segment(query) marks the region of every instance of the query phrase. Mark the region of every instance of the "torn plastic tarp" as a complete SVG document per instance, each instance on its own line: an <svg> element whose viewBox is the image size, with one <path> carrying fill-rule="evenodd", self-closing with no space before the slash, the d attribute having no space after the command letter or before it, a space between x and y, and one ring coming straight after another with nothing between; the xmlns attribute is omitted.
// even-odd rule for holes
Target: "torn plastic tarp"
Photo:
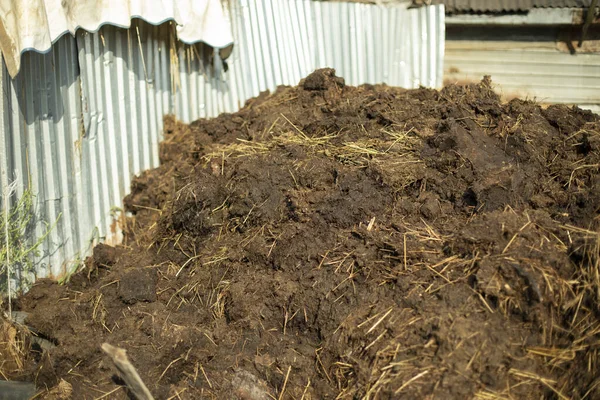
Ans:
<svg viewBox="0 0 600 400"><path fill-rule="evenodd" d="M108 24L128 28L132 18L140 18L152 24L157 25L169 20L176 21L178 39L188 44L203 42L215 48L223 49L232 46L233 40L229 18L220 0L0 0L0 46L9 74L14 78L20 69L20 59L22 52L33 50L44 53L50 50L52 43L68 32L74 35L77 29L83 29L90 32L95 32L103 25Z"/></svg>

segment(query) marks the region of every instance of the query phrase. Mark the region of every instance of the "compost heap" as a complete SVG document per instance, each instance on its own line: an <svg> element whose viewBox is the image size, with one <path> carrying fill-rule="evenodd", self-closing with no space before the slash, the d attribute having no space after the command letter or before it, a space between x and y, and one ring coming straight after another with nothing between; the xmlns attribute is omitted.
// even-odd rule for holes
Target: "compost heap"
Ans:
<svg viewBox="0 0 600 400"><path fill-rule="evenodd" d="M544 107L523 99L502 103L487 77L479 84L432 89L405 90L383 86L348 87L330 68L313 72L296 87L284 87L249 101L241 111L186 125L169 118L165 119L165 140L160 149L161 166L136 178L124 203L133 216L127 219L123 246L97 245L83 270L63 286L43 280L16 303L31 330L56 345L45 352L33 345L21 372L54 395L66 387L77 398L126 398L127 392L109 358L100 350L103 342L124 348L151 392L160 399L389 399L481 399L600 398L598 354L600 347L599 296L600 118L592 113L561 105Z"/></svg>

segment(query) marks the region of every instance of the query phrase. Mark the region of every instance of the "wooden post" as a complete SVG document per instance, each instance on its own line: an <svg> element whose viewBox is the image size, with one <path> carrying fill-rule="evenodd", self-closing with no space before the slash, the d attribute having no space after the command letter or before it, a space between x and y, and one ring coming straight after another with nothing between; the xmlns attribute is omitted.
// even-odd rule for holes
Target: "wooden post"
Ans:
<svg viewBox="0 0 600 400"><path fill-rule="evenodd" d="M120 373L127 386L134 396L139 400L155 400L140 377L137 371L129 361L125 350L111 345L107 343L102 344L102 350L110 356L114 364Z"/></svg>

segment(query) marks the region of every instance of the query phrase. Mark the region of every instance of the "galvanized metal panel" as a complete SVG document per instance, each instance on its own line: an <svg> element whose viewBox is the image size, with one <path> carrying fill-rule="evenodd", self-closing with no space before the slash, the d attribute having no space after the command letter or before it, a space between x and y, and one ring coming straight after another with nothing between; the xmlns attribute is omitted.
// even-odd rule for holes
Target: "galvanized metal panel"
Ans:
<svg viewBox="0 0 600 400"><path fill-rule="evenodd" d="M121 234L114 214L121 206L124 195L128 192L132 176L144 170L158 165L158 144L161 139L162 116L172 111L171 99L170 65L168 45L172 29L169 23L156 27L136 20L130 30L107 26L95 34L80 32L77 37L81 70L81 99L84 105L83 119L88 122L85 128L85 166L93 184L88 188L95 205L91 225L98 227L98 237L119 243Z"/></svg>
<svg viewBox="0 0 600 400"><path fill-rule="evenodd" d="M495 51L493 42L477 43L448 43L445 64L445 78L447 82L456 82L479 81L485 75L491 75L492 81L506 98L526 97L546 103L583 104L600 104L600 54L581 54L573 55L553 49L537 47L533 44L530 49L525 48L507 49L505 43L498 43L499 49Z"/></svg>
<svg viewBox="0 0 600 400"><path fill-rule="evenodd" d="M77 169L72 166L77 160L74 156L74 144L79 137L79 121L81 114L81 103L76 100L79 89L78 69L76 61L76 48L73 39L65 38L57 42L52 52L47 54L27 53L22 58L23 69L17 80L3 80L4 86L1 95L3 99L4 136L7 147L0 158L10 180L18 179L17 196L9 201L14 203L28 187L35 196L34 211L35 225L30 235L32 244L48 230L48 225L56 224L44 241L40 257L35 260L37 277L54 276L61 274L66 261L75 260L83 247L82 238L78 233L86 231L89 227L79 223L85 211L77 198Z"/></svg>
<svg viewBox="0 0 600 400"><path fill-rule="evenodd" d="M273 90L279 84L293 85L316 68L332 67L352 85L385 82L390 85L412 88L421 85L438 87L442 84L444 41L444 7L440 6L407 9L407 4L394 4L383 6L360 3L326 2L306 0L266 0L262 2L243 0L230 3L234 29L234 36L238 42L229 62L230 67L243 66L246 80L238 91L245 94L242 101L265 90ZM230 87L236 84L225 75L224 79Z"/></svg>
<svg viewBox="0 0 600 400"><path fill-rule="evenodd" d="M453 13L479 13L522 12L537 8L586 8L590 6L592 0L433 0L425 2L424 0L415 0L414 2L418 4L445 4L448 12Z"/></svg>
<svg viewBox="0 0 600 400"><path fill-rule="evenodd" d="M446 25L486 25L490 26L497 25L530 26L537 26L583 24L584 14L582 9L578 8L535 8L523 13L476 13L454 14L446 16Z"/></svg>
<svg viewBox="0 0 600 400"><path fill-rule="evenodd" d="M233 33L237 42L225 73L220 72L211 47L201 44L188 45L177 41L174 26L170 23L154 26L139 20L133 21L130 30L106 25L96 33L78 32L75 38L63 36L49 54L25 53L20 74L13 80L5 80L2 139L8 149L0 154L0 167L9 172L20 171L20 196L24 187L30 186L36 195L36 215L40 221L31 237L33 241L45 232L43 221L51 223L58 219L57 225L45 241L39 263L38 276L62 276L78 260L88 255L92 244L100 240L115 243L122 239L117 216L134 174L159 165L158 144L162 137L162 117L171 112L185 122L238 110L250 98L281 85L293 85L317 67L332 67L352 85L381 82L408 87L441 85L444 36L444 11L442 6L409 10L402 4L386 7L356 3L332 3L304 0L239 0L229 2Z"/></svg>

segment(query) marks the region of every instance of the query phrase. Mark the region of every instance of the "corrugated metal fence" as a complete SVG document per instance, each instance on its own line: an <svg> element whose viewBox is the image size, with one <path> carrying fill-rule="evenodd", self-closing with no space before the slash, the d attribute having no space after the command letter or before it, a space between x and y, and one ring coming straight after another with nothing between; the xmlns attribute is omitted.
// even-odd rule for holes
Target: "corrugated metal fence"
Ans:
<svg viewBox="0 0 600 400"><path fill-rule="evenodd" d="M230 3L236 45L228 63L228 72L216 75L210 61L212 53L206 45L185 45L176 41L172 23L155 26L136 20L128 30L105 25L98 33L78 32L77 37L63 36L48 54L27 53L23 55L21 73L12 81L5 72L1 75L0 162L2 187L17 179L17 193L8 200L14 204L29 187L34 194L35 225L28 234L32 243L47 231L47 225L58 221L40 247L41 253L36 260L36 277L59 277L75 267L97 241L117 242L121 239L116 218L133 175L158 165L158 144L161 139L162 116L171 112L185 122L238 110L248 99L282 84L293 85L317 67L333 67L352 85L381 82L411 88L421 85L436 87L442 84L444 41L444 6L434 6L408 10L405 5L382 7L358 3L318 2L307 0L238 0Z"/></svg>

